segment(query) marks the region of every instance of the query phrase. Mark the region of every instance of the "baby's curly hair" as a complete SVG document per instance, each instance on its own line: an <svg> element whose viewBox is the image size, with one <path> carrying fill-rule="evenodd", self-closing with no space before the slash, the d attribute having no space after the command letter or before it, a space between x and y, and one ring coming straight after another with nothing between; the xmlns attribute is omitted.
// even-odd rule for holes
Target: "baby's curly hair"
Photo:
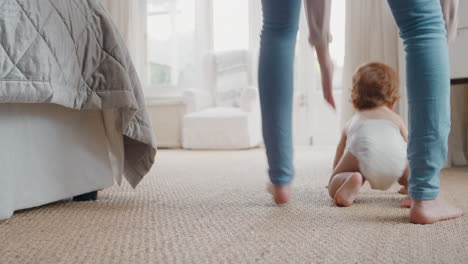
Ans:
<svg viewBox="0 0 468 264"><path fill-rule="evenodd" d="M363 110L370 109L381 106L391 106L399 100L399 79L395 71L391 67L381 63L373 62L361 66L355 73L353 77L353 83L351 95L351 100L355 108L359 110Z"/></svg>

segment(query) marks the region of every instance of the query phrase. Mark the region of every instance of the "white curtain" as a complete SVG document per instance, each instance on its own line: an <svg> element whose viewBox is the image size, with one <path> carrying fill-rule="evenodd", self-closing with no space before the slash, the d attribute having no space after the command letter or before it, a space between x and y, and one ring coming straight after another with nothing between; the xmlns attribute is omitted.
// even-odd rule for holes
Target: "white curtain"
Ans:
<svg viewBox="0 0 468 264"><path fill-rule="evenodd" d="M443 0L442 5L447 11L445 15L449 30L449 39L453 42L450 48L450 52L452 59L451 72L452 70L452 78L468 78L468 64L466 60L468 41L468 21L466 18L468 14L468 1L448 0ZM452 114L452 122L451 133L449 137L449 145L448 164L454 166L468 166L468 112L468 84L462 85L453 85L451 98ZM457 38L454 36L450 37L450 32L453 35L459 34Z"/></svg>
<svg viewBox="0 0 468 264"><path fill-rule="evenodd" d="M468 166L468 108L467 104L468 94L468 85L453 85L452 88L451 102L452 106L452 119L451 117L452 124L451 133L449 139L448 166Z"/></svg>
<svg viewBox="0 0 468 264"><path fill-rule="evenodd" d="M147 70L147 40L146 29L147 9L146 0L100 0L101 3L106 9L113 19L120 31L130 52L136 69L143 84L144 84L147 77L146 68Z"/></svg>
<svg viewBox="0 0 468 264"><path fill-rule="evenodd" d="M399 39L398 30L387 2L382 0L353 0L351 4L346 4L346 41L345 56L343 76L343 108L341 122L343 127L355 112L350 101L350 93L352 85L352 76L356 69L361 65L368 62L375 61L384 63L392 67L399 73L401 77L404 77L404 64L400 62L402 58ZM402 98L396 110L405 120L406 116L406 95L404 83L404 78L401 78L401 83L400 94Z"/></svg>

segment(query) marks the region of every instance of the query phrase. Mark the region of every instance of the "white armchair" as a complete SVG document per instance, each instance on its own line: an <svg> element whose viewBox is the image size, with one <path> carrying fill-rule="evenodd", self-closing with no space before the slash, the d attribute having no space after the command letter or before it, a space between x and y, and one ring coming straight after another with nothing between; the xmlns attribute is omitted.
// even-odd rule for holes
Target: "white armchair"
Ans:
<svg viewBox="0 0 468 264"><path fill-rule="evenodd" d="M261 129L258 99L258 90L250 85L250 79L247 51L228 51L226 52L212 53L207 55L205 64L206 76L208 80L206 90L189 90L184 93L184 100L186 105L187 113L183 118L182 139L183 148L188 149L245 149L258 146L261 141Z"/></svg>

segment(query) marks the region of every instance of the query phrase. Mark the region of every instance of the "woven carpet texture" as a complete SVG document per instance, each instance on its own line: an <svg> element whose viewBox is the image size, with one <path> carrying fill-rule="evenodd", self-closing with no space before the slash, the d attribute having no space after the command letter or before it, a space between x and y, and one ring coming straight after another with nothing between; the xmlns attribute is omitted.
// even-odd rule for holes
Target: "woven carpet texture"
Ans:
<svg viewBox="0 0 468 264"><path fill-rule="evenodd" d="M292 202L285 206L275 206L266 191L267 176L264 149L231 152L159 151L155 168L135 191L127 185L113 187L100 193L99 200L95 202L60 202L34 209L17 212L11 219L0 222L0 263L188 263L426 263L468 263L468 217L425 226L409 224L408 210L398 205L405 197L397 193L397 186L386 192L370 190L366 183L352 208L336 208L328 196L326 187L331 169L333 150L326 148L303 148L296 151L296 175ZM442 171L442 184L443 196L464 210L468 211L468 168L453 168Z"/></svg>

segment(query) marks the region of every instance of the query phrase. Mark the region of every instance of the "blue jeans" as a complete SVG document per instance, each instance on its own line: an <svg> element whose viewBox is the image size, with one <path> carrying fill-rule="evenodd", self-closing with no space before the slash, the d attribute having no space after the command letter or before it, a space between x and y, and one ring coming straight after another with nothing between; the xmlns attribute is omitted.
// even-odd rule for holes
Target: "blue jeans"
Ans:
<svg viewBox="0 0 468 264"><path fill-rule="evenodd" d="M410 169L409 192L412 199L435 199L439 192L439 173L445 162L447 153L447 141L450 128L450 85L448 52L445 27L441 7L438 0L388 0L405 46L407 65L407 81L409 112L409 133L408 156ZM301 3L301 0L262 0L264 21L262 31L259 70L259 84L262 115L263 133L269 166L269 175L272 183L281 186L291 183L294 176L292 130L293 89L293 73L294 55Z"/></svg>

